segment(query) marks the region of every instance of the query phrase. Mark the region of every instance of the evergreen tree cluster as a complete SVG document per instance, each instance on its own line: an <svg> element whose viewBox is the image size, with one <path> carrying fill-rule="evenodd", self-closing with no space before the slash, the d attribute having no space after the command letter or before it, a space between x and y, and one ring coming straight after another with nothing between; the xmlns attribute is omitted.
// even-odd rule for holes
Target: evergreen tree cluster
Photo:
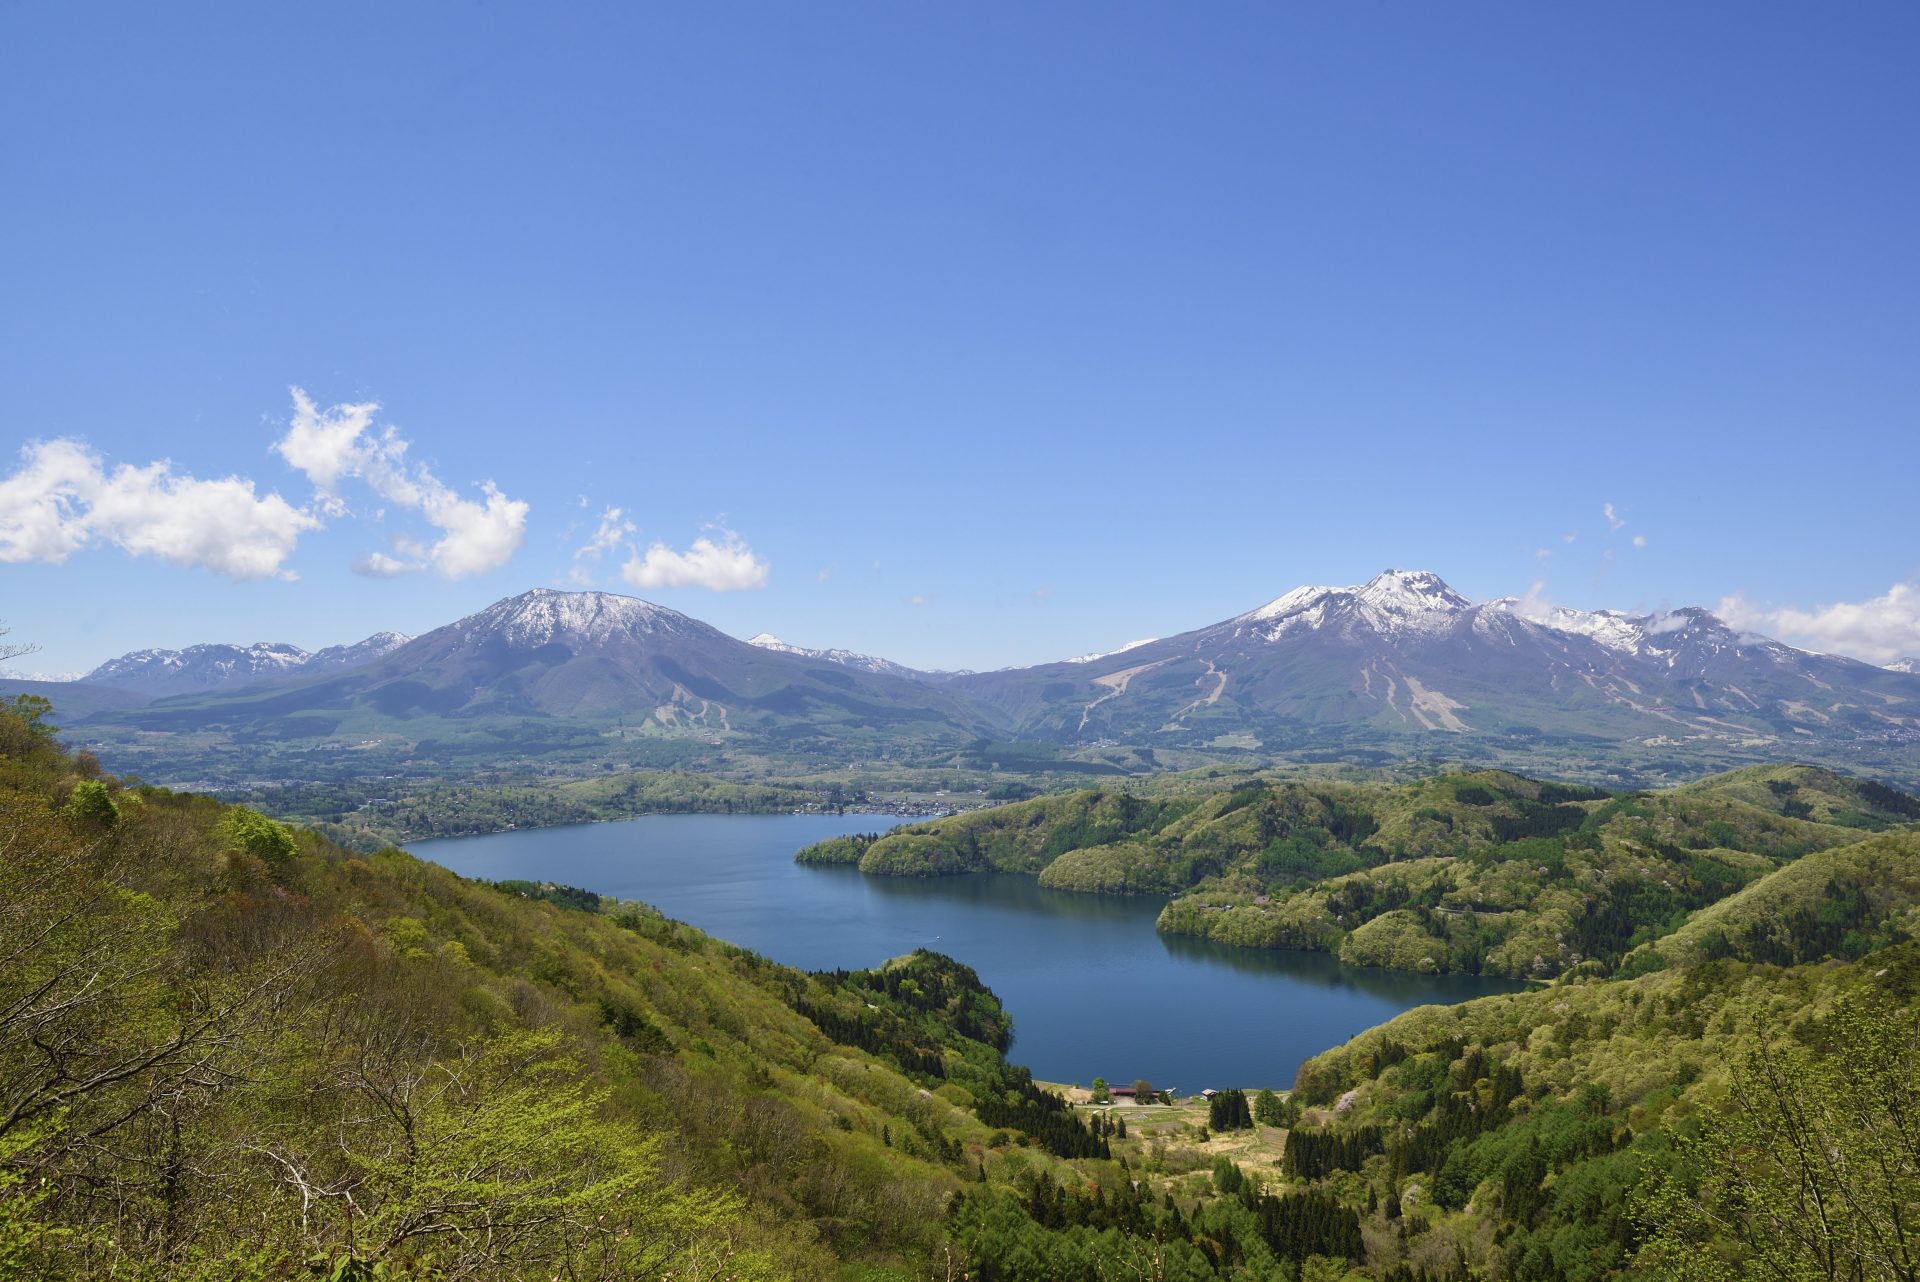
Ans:
<svg viewBox="0 0 1920 1282"><path fill-rule="evenodd" d="M1365 1256L1364 1243L1358 1214L1329 1193L1315 1188L1278 1195L1243 1191L1241 1201L1256 1217L1261 1235L1283 1259L1298 1261L1317 1255L1358 1260Z"/></svg>
<svg viewBox="0 0 1920 1282"><path fill-rule="evenodd" d="M835 1006L813 1001L803 994L789 999L793 1009L809 1020L834 1042L859 1049L888 1060L910 1075L923 1078L945 1078L947 1064L939 1049L916 1044L903 1021L872 1012L849 1013Z"/></svg>
<svg viewBox="0 0 1920 1282"><path fill-rule="evenodd" d="M1024 1066L1005 1066L1000 1076L1002 1091L982 1091L976 1098L975 1114L988 1125L1016 1130L1037 1139L1049 1152L1064 1158L1111 1158L1109 1141L1080 1120L1059 1096L1037 1086Z"/></svg>
<svg viewBox="0 0 1920 1282"><path fill-rule="evenodd" d="M1142 1182L1126 1181L1110 1188L1097 1182L1085 1187L1065 1186L1041 1171L1018 1203L1003 1193L984 1189L957 1196L950 1215L959 1237L970 1244L975 1277L985 1282L1064 1282L1107 1278L1124 1260L1159 1257L1165 1275L1197 1278L1290 1276L1278 1266L1297 1265L1314 1256L1359 1260L1366 1254L1358 1214L1330 1194L1315 1189L1274 1195L1257 1189L1229 1162L1222 1197L1184 1209L1169 1194L1156 1202ZM1020 1219L1006 1214L1017 1206Z"/></svg>
<svg viewBox="0 0 1920 1282"><path fill-rule="evenodd" d="M1337 1172L1359 1170L1367 1158L1384 1152L1383 1135L1379 1126L1363 1126L1342 1130L1295 1127L1288 1133L1281 1161L1282 1172L1292 1178L1308 1181L1319 1181Z"/></svg>
<svg viewBox="0 0 1920 1282"><path fill-rule="evenodd" d="M1230 1089L1218 1092L1208 1101L1208 1125L1210 1130L1221 1131L1254 1128L1254 1119L1245 1092L1239 1089Z"/></svg>

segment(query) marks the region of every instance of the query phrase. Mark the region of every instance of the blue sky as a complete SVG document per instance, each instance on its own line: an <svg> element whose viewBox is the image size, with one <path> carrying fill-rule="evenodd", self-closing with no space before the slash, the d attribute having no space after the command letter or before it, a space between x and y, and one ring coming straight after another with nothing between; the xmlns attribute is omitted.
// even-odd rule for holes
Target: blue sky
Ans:
<svg viewBox="0 0 1920 1282"><path fill-rule="evenodd" d="M387 628L419 632L530 586L592 583L677 607L733 633L857 648L922 665L986 667L1048 659L1207 624L1306 582L1353 583L1389 565L1432 568L1474 598L1529 592L1582 608L1722 603L1754 626L1877 659L1920 647L1915 478L1920 459L1919 10L1911 5L842 5L8 6L0 10L0 446L0 618L43 650L20 667L70 671L138 646L281 639L316 648ZM288 447L299 387L313 403L306 448Z"/></svg>

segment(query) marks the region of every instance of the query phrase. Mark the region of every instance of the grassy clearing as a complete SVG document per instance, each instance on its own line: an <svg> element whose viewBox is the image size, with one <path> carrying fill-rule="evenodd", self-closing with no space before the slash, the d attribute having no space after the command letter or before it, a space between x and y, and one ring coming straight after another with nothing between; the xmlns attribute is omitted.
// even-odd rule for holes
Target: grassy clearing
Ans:
<svg viewBox="0 0 1920 1282"><path fill-rule="evenodd" d="M1092 1090L1079 1085L1041 1083L1070 1101L1077 1112L1125 1121L1127 1138L1110 1140L1116 1158L1123 1157L1140 1173L1180 1195L1199 1196L1203 1191L1195 1179L1209 1184L1214 1161L1224 1156L1240 1167L1251 1179L1277 1187L1281 1182L1280 1164L1287 1130L1257 1124L1251 1129L1216 1131L1208 1130L1208 1101L1197 1094L1180 1097L1174 1104L1092 1103ZM1249 1099L1261 1088L1247 1086Z"/></svg>

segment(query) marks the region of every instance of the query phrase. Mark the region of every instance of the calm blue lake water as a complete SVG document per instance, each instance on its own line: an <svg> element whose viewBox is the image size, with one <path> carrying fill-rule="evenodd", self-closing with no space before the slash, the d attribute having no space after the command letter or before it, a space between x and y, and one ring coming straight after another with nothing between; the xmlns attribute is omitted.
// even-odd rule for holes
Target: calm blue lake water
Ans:
<svg viewBox="0 0 1920 1282"><path fill-rule="evenodd" d="M1503 981L1415 975L1347 967L1326 955L1239 949L1157 934L1152 926L1162 900L1099 897L1044 890L1031 878L1003 875L926 879L867 877L848 867L814 868L793 863L795 850L828 836L885 829L903 821L880 815L651 816L625 822L416 842L411 850L467 876L555 881L649 903L707 933L805 969L862 968L923 946L947 953L974 967L1016 1019L1014 1058L1043 1079L1083 1083L1098 1075L1120 1083L1142 1078L1186 1091L1234 1085L1288 1087L1302 1060L1417 1004L1458 1001L1516 987Z"/></svg>

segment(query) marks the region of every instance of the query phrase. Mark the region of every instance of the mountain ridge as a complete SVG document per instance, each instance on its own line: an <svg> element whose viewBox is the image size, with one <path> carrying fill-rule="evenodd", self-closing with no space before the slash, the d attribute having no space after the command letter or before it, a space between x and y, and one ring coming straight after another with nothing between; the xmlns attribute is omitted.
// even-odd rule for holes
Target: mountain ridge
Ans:
<svg viewBox="0 0 1920 1282"><path fill-rule="evenodd" d="M181 650L151 649L130 652L110 660L75 678L76 682L117 688L153 697L201 692L228 686L236 687L286 676L346 669L381 657L413 639L400 633L382 630L354 644L329 646L313 653L284 642L259 642L244 646L221 643L201 643Z"/></svg>
<svg viewBox="0 0 1920 1282"><path fill-rule="evenodd" d="M1117 744L1139 753L1172 753L1176 768L1226 760L1325 759L1377 764L1432 753L1497 765L1528 758L1572 776L1676 779L1731 765L1807 755L1913 783L1910 745L1920 742L1920 677L1741 633L1701 607L1643 614L1579 611L1511 597L1475 604L1428 570L1388 570L1361 585L1301 587L1230 619L1106 653L993 672L927 673L848 650L806 650L765 633L743 641L676 610L622 594L533 588L410 640L391 633L309 655L289 647L196 647L227 685L183 690L187 659L148 659L131 667L158 672L149 707L129 710L122 699L94 700L78 722L177 777L190 753L235 755L242 743L310 769L348 769L338 749L356 745L368 762L500 770L523 758L727 770L752 757L795 775L865 759L924 766L1027 759L1079 768ZM75 700L111 681L71 686Z"/></svg>

